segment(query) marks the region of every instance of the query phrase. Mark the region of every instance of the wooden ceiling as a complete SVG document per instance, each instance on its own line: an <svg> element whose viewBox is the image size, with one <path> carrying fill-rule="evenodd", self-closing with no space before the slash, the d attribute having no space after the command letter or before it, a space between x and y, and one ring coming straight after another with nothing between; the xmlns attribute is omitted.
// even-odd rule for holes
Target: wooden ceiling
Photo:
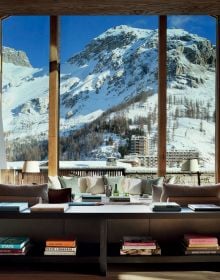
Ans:
<svg viewBox="0 0 220 280"><path fill-rule="evenodd" d="M220 0L145 0L0 0L0 16L9 15L25 15L29 14L42 15L83 15L87 14L94 15L102 15L131 14L166 15L187 15L185 14L197 15L201 14L208 15L220 15Z"/></svg>

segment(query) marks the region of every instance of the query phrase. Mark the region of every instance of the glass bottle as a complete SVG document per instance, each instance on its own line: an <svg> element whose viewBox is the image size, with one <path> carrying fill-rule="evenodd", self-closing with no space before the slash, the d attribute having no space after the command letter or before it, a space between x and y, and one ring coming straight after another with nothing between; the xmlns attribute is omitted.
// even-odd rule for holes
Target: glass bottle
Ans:
<svg viewBox="0 0 220 280"><path fill-rule="evenodd" d="M113 196L119 196L119 192L117 186L117 184L115 184L114 193L113 191Z"/></svg>

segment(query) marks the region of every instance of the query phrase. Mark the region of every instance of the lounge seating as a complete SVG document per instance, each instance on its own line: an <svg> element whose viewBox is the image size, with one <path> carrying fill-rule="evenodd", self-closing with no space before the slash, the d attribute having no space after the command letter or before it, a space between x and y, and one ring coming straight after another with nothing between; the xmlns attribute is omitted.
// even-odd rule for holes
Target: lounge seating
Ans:
<svg viewBox="0 0 220 280"><path fill-rule="evenodd" d="M188 185L168 184L164 183L162 188L157 186L153 186L153 200L156 201L167 202L165 201L175 202L179 203L182 206L187 206L188 204L203 203L209 203L220 204L220 184L195 186Z"/></svg>

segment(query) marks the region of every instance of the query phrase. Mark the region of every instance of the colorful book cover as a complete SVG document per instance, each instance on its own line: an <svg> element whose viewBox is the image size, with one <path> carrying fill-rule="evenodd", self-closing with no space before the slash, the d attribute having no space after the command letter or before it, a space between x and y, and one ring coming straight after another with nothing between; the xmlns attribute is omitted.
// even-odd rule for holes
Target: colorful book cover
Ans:
<svg viewBox="0 0 220 280"><path fill-rule="evenodd" d="M31 247L29 243L27 244L22 248L20 249L0 249L0 255L26 255L26 253L30 250L30 246Z"/></svg>
<svg viewBox="0 0 220 280"><path fill-rule="evenodd" d="M7 249L5 248L12 249L20 249L24 247L30 240L28 237L0 237L0 248L3 249Z"/></svg>
<svg viewBox="0 0 220 280"><path fill-rule="evenodd" d="M46 247L76 247L76 240L72 240L68 239L69 240L61 239L49 239L47 240L46 241Z"/></svg>
<svg viewBox="0 0 220 280"><path fill-rule="evenodd" d="M154 245L144 245L138 244L140 245L122 245L122 249L128 250L131 249L138 249L136 250L141 249L147 249L145 250L150 249L155 249L157 248L156 244Z"/></svg>
<svg viewBox="0 0 220 280"><path fill-rule="evenodd" d="M217 237L207 235L191 234L185 234L184 236L184 240L189 244L218 244L218 240Z"/></svg>

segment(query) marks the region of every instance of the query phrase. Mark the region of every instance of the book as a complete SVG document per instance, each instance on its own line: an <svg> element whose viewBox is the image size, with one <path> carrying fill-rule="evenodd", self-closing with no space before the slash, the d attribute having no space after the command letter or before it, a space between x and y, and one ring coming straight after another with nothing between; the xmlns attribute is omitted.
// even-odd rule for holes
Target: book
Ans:
<svg viewBox="0 0 220 280"><path fill-rule="evenodd" d="M68 251L76 252L77 247L54 247L50 246L52 247L45 247L45 251L57 251L62 252L65 251L63 252Z"/></svg>
<svg viewBox="0 0 220 280"><path fill-rule="evenodd" d="M76 254L76 252L74 251L44 251L44 255L54 255L58 256L61 255L71 256L75 256Z"/></svg>
<svg viewBox="0 0 220 280"><path fill-rule="evenodd" d="M109 199L110 202L130 202L130 197L128 196L110 196Z"/></svg>
<svg viewBox="0 0 220 280"><path fill-rule="evenodd" d="M200 249L205 248L213 248L218 249L219 248L218 244L187 244L187 249L190 248L202 248Z"/></svg>
<svg viewBox="0 0 220 280"><path fill-rule="evenodd" d="M153 211L158 212L162 211L169 212L177 212L181 211L181 209L180 205L174 202L160 202L156 203L152 203L151 208Z"/></svg>
<svg viewBox="0 0 220 280"><path fill-rule="evenodd" d="M70 239L50 239L46 240L46 247L76 247L76 240L72 239L74 240Z"/></svg>
<svg viewBox="0 0 220 280"><path fill-rule="evenodd" d="M151 249L155 249L157 248L156 244L154 245L143 245L139 244L137 245L122 245L122 249L126 250L133 249L147 249L145 250Z"/></svg>
<svg viewBox="0 0 220 280"><path fill-rule="evenodd" d="M220 206L213 204L188 204L188 208L192 209L194 211L220 211Z"/></svg>
<svg viewBox="0 0 220 280"><path fill-rule="evenodd" d="M23 248L19 249L0 249L0 255L27 255L25 254L29 251L30 247L30 244L27 243Z"/></svg>
<svg viewBox="0 0 220 280"><path fill-rule="evenodd" d="M28 203L26 202L0 202L0 213L1 211L20 212L28 208Z"/></svg>
<svg viewBox="0 0 220 280"><path fill-rule="evenodd" d="M126 250L124 249L120 249L120 255L161 255L161 250L159 247L155 249L130 249Z"/></svg>
<svg viewBox="0 0 220 280"><path fill-rule="evenodd" d="M71 206L99 206L104 205L104 203L91 201L91 202L84 201L82 202L70 202L68 203L70 207Z"/></svg>
<svg viewBox="0 0 220 280"><path fill-rule="evenodd" d="M7 249L5 248L12 249L20 249L24 247L29 241L30 243L30 239L27 237L0 237L0 248L3 249Z"/></svg>
<svg viewBox="0 0 220 280"><path fill-rule="evenodd" d="M218 244L218 240L217 237L207 235L191 234L186 234L184 235L184 239L187 243L188 244L192 244L190 245L196 244L194 245L199 244L209 244L207 245L214 244L214 245Z"/></svg>
<svg viewBox="0 0 220 280"><path fill-rule="evenodd" d="M102 198L102 196L100 195L88 195L84 194L80 197L82 198L82 202L101 202Z"/></svg>
<svg viewBox="0 0 220 280"><path fill-rule="evenodd" d="M30 208L31 212L51 212L64 213L69 207L68 203L58 203L52 204L40 203L35 205L31 207Z"/></svg>
<svg viewBox="0 0 220 280"><path fill-rule="evenodd" d="M185 255L193 255L204 254L208 254L206 255L211 254L220 254L220 250L187 250L183 253L185 253Z"/></svg>
<svg viewBox="0 0 220 280"><path fill-rule="evenodd" d="M126 242L126 241L122 244L125 246L147 246L145 247L151 246L155 246L156 244L157 243L153 241L151 242Z"/></svg>
<svg viewBox="0 0 220 280"><path fill-rule="evenodd" d="M156 243L155 242L152 238L151 236L125 236L124 235L123 240L124 245L135 244L133 243L138 244L148 244L148 242L152 242Z"/></svg>

